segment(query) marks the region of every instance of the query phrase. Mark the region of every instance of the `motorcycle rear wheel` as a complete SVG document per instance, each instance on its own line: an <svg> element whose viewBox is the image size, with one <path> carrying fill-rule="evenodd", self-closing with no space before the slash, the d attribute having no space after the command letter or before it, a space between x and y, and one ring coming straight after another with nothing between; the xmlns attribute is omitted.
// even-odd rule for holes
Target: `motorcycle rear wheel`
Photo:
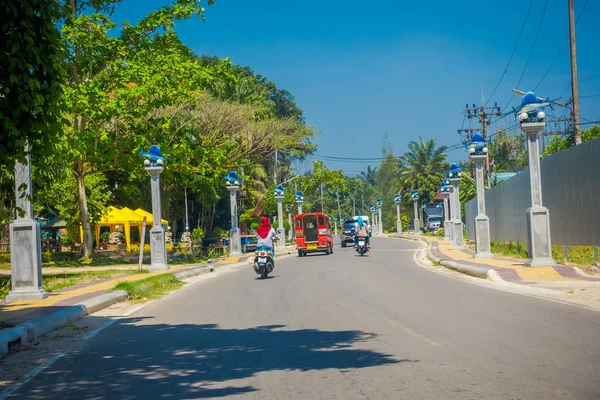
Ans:
<svg viewBox="0 0 600 400"><path fill-rule="evenodd" d="M260 267L260 271L261 279L266 279L268 274L267 270L266 265L261 265Z"/></svg>

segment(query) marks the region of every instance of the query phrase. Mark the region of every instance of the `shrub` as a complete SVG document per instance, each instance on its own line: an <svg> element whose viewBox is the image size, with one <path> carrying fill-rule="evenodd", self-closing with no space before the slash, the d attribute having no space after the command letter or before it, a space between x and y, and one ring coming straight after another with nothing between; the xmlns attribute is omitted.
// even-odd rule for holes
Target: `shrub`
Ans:
<svg viewBox="0 0 600 400"><path fill-rule="evenodd" d="M132 253L139 254L140 250L140 246L136 244L134 244L130 246L130 253ZM149 253L150 251L150 246L149 244L145 244L144 247L144 253Z"/></svg>
<svg viewBox="0 0 600 400"><path fill-rule="evenodd" d="M109 242L110 232L105 232L101 234L100 238L100 242L104 243L108 243Z"/></svg>
<svg viewBox="0 0 600 400"><path fill-rule="evenodd" d="M10 257L10 253L0 253L0 263L10 263L11 261Z"/></svg>
<svg viewBox="0 0 600 400"><path fill-rule="evenodd" d="M172 252L174 248L174 245L171 243L167 243L166 246L166 251L168 252ZM138 246L138 250L139 252L139 248Z"/></svg>
<svg viewBox="0 0 600 400"><path fill-rule="evenodd" d="M70 235L66 235L61 237L61 244L64 246L71 246L75 243L74 242Z"/></svg>
<svg viewBox="0 0 600 400"><path fill-rule="evenodd" d="M442 229L438 229L435 235L439 237L443 237L445 236L445 232L444 228L440 228Z"/></svg>
<svg viewBox="0 0 600 400"><path fill-rule="evenodd" d="M192 231L191 235L190 235L192 239L196 240L200 240L206 235L201 227L197 227Z"/></svg>

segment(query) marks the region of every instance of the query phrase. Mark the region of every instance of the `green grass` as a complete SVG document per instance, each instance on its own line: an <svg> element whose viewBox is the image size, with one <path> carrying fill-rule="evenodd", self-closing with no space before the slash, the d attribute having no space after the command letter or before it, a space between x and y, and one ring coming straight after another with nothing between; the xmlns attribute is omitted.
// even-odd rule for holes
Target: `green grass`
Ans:
<svg viewBox="0 0 600 400"><path fill-rule="evenodd" d="M176 278L173 274L161 274L138 281L134 282L121 282L115 286L114 290L125 290L128 294L129 300L136 301L143 301L149 299L155 299L163 296L174 290L178 289L183 283Z"/></svg>
<svg viewBox="0 0 600 400"><path fill-rule="evenodd" d="M179 260L177 260L169 261L169 265L176 265L191 264L202 263L206 261L208 259L203 258L193 257L188 257L190 258L186 258Z"/></svg>
<svg viewBox="0 0 600 400"><path fill-rule="evenodd" d="M49 292L58 290L75 285L88 283L103 279L112 278L118 276L137 274L141 273L136 270L106 270L102 271L71 272L65 273L46 273L43 277L43 287ZM10 276L0 276L0 300L5 298L11 288L11 280ZM146 273L149 271L142 271L142 273Z"/></svg>
<svg viewBox="0 0 600 400"><path fill-rule="evenodd" d="M497 255L514 258L524 259L528 259L527 247L527 243L507 242L491 242L491 252ZM593 246L569 246L567 252L567 263L570 263L580 265L594 265L593 250ZM552 256L555 261L559 263L564 263L563 250L563 246L559 245L554 245L552 248Z"/></svg>
<svg viewBox="0 0 600 400"><path fill-rule="evenodd" d="M507 257L524 259L528 259L527 247L526 243L512 242L501 242L491 241L491 252L496 255Z"/></svg>

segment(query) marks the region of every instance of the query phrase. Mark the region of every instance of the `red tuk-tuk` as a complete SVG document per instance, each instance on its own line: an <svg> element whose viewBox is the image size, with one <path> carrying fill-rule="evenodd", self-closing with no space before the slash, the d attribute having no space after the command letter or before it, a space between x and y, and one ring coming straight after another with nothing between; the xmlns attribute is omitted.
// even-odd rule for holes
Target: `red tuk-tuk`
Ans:
<svg viewBox="0 0 600 400"><path fill-rule="evenodd" d="M330 217L325 214L317 212L298 214L294 219L294 223L296 238L296 247L299 257L305 256L309 253L318 252L324 252L328 255L333 253L333 238Z"/></svg>

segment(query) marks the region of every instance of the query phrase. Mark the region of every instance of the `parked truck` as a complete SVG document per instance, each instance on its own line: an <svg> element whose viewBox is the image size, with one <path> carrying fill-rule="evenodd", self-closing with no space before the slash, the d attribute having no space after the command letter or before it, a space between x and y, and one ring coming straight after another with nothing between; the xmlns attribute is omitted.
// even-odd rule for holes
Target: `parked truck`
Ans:
<svg viewBox="0 0 600 400"><path fill-rule="evenodd" d="M442 227L443 221L445 217L443 210L443 203L430 204L425 205L424 214L424 227L425 231L432 232Z"/></svg>

